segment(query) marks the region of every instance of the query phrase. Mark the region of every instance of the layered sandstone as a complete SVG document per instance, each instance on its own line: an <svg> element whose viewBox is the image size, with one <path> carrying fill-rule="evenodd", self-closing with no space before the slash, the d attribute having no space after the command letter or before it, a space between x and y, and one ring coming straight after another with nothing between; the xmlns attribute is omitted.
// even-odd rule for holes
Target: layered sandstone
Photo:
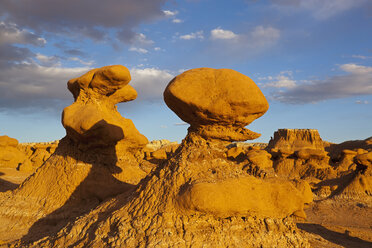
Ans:
<svg viewBox="0 0 372 248"><path fill-rule="evenodd" d="M309 247L308 243L298 233L290 216L305 217L303 204L311 202L308 196L309 185L271 178L264 181L252 176L243 169L241 164L226 157L230 140L240 140L254 137L243 126L260 116L267 110L267 102L255 84L244 76L231 70L216 70L203 68L185 72L171 81L164 93L167 104L182 118L191 124L188 134L174 155L159 166L143 180L133 192L119 195L105 202L85 216L75 220L56 234L32 244L34 246L74 246L72 245L103 247L111 246L122 247L289 247ZM209 98L219 101L214 110ZM235 82L241 88L237 90L231 85ZM222 104L227 104L228 113L223 110ZM210 83L215 84L209 92L205 90L210 87ZM187 98L181 97L185 90ZM218 134L218 130L225 131Z"/></svg>
<svg viewBox="0 0 372 248"><path fill-rule="evenodd" d="M18 149L18 140L9 137L5 135L4 136L0 136L0 167L5 167L16 168L26 160L26 156Z"/></svg>
<svg viewBox="0 0 372 248"><path fill-rule="evenodd" d="M0 240L10 240L22 237L28 241L40 238L61 227L70 220L96 206L101 202L115 195L131 190L149 172L150 168L141 167L141 154L140 149L147 143L147 139L137 130L131 120L123 118L116 110L116 103L132 100L136 97L136 91L128 85L130 78L129 70L122 66L109 66L95 69L78 78L68 81L68 87L76 101L64 110L62 122L66 130L66 137L61 140L53 155L49 157L39 169L15 190L0 194L0 222L5 224L0 226ZM6 231L10 229L14 231L10 233Z"/></svg>
<svg viewBox="0 0 372 248"><path fill-rule="evenodd" d="M274 133L274 138L271 139L266 149L273 155L274 162L273 160L275 170L277 174L283 177L296 178L315 178L321 180L334 177L336 173L330 165L329 162L330 158L324 148L323 142L317 130L313 129L280 129Z"/></svg>

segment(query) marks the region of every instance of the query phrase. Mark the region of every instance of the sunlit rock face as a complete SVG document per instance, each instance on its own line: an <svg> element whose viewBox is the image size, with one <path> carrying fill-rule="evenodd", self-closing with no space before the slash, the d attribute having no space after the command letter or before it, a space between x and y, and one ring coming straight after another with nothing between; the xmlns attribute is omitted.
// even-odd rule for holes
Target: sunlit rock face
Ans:
<svg viewBox="0 0 372 248"><path fill-rule="evenodd" d="M250 123L264 114L269 108L268 102L256 84L248 77L234 70L228 69L196 68L185 72L179 75L172 80L164 91L164 99L169 108L175 112L180 118L191 125L189 131L195 132L203 137L231 141L243 141L257 138L261 135L244 128Z"/></svg>
<svg viewBox="0 0 372 248"><path fill-rule="evenodd" d="M80 77L68 81L68 88L74 96L75 101L72 105L65 108L62 117L62 124L66 129L67 135L75 141L84 143L90 146L97 146L114 145L120 141L124 142L129 146L143 146L148 143L147 138L138 132L132 121L121 116L116 107L116 103L131 101L137 98L137 93L135 89L128 84L131 79L129 71L126 67L119 65L113 65L91 70Z"/></svg>

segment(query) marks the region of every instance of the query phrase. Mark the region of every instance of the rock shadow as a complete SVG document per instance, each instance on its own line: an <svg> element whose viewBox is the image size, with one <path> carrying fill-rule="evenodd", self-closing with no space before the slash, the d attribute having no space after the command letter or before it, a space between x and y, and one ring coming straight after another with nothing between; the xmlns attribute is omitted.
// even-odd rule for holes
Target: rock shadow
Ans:
<svg viewBox="0 0 372 248"><path fill-rule="evenodd" d="M19 185L20 184L16 184L0 178L0 192L5 192L7 191L16 189ZM0 172L0 176L5 175L3 172Z"/></svg>
<svg viewBox="0 0 372 248"><path fill-rule="evenodd" d="M46 216L40 219L33 224L26 235L21 238L21 244L28 244L48 236L53 236L68 224L78 217L87 213L96 207L101 203L117 195L132 192L136 187L136 185L125 183L115 178L113 174L122 172L121 168L116 165L118 161L118 157L116 153L115 144L107 145L101 145L98 147L90 147L89 143L85 144L76 142L67 136L60 141L60 142L54 154L64 158L71 157L77 161L76 167L81 166L87 166L91 165L89 173L85 178L73 192L63 206L57 209ZM121 132L122 138L125 138L121 128L101 120L101 121L91 128L97 132L97 128L100 129L104 126L105 129L109 128L113 133ZM79 162L82 162L80 166Z"/></svg>
<svg viewBox="0 0 372 248"><path fill-rule="evenodd" d="M349 236L348 233L341 233L329 230L321 225L317 224L307 223L297 223L297 227L302 230L307 232L310 233L318 235L332 243L342 246L346 248L368 248L372 247L372 242L366 241L356 237Z"/></svg>

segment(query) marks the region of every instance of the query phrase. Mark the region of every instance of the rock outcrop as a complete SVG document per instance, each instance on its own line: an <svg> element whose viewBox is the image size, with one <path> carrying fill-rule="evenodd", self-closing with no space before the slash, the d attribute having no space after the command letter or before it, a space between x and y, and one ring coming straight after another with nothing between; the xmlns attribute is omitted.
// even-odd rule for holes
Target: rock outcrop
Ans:
<svg viewBox="0 0 372 248"><path fill-rule="evenodd" d="M23 239L28 241L40 238L59 228L69 221L93 208L103 201L115 195L131 191L141 179L146 176L151 168L141 168L141 149L147 142L147 138L138 132L131 120L125 119L116 111L115 103L133 100L136 96L136 91L128 85L130 78L129 70L122 66L109 66L95 69L78 78L68 81L68 87L76 101L64 110L62 121L67 134L59 143L55 151L34 174L24 181L17 189L0 194L0 223L4 223L0 228L0 240L12 240L23 236ZM9 236L8 229L13 229L13 236ZM43 153L38 153L41 157L45 157Z"/></svg>
<svg viewBox="0 0 372 248"><path fill-rule="evenodd" d="M92 70L80 77L68 81L68 88L74 96L75 102L64 109L62 117L62 123L66 130L68 136L77 142L83 143L86 147L99 146L115 145L119 142L126 143L125 147L145 146L148 142L147 138L138 132L131 120L122 117L116 108L116 103L131 101L137 97L137 93L134 88L127 84L131 79L129 71L125 66L115 65L117 66L108 66Z"/></svg>
<svg viewBox="0 0 372 248"><path fill-rule="evenodd" d="M274 134L274 138L271 139L268 144L267 149L276 151L278 150L282 150L286 152L291 153L304 149L324 150L323 142L317 130L315 129L278 129Z"/></svg>
<svg viewBox="0 0 372 248"><path fill-rule="evenodd" d="M9 137L5 135L4 136L0 136L0 167L5 167L16 168L26 160L26 156L18 149L18 140Z"/></svg>
<svg viewBox="0 0 372 248"><path fill-rule="evenodd" d="M324 148L323 142L319 135L318 131L314 129L280 129L274 133L274 138L271 139L267 147L267 149L273 156L274 167L277 174L283 177L296 178L302 178L302 179L311 177L316 178L321 180L332 177L336 174L333 169L329 164L330 159Z"/></svg>
<svg viewBox="0 0 372 248"><path fill-rule="evenodd" d="M304 185L298 182L299 191L295 184L286 180L270 179L264 180L253 177L243 170L240 164L226 157L227 147L230 140L241 140L257 137L243 127L263 114L269 108L263 95L250 79L232 70L218 70L202 68L187 71L171 81L163 94L166 102L180 117L191 124L188 134L174 155L159 166L143 180L133 192L119 195L103 203L88 214L68 225L55 235L34 243L33 246L67 246L124 247L298 247L309 247L307 241L302 238L291 220L290 216L305 217L303 210L304 204L310 201L304 193ZM216 109L211 105L215 100ZM222 104L226 104L226 111Z"/></svg>

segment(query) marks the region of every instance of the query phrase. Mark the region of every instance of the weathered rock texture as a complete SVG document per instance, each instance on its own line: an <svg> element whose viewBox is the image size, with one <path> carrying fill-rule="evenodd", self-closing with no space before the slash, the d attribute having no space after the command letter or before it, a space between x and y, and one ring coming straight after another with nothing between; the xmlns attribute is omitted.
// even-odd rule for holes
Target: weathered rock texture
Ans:
<svg viewBox="0 0 372 248"><path fill-rule="evenodd" d="M280 129L274 133L274 138L270 140L267 149L273 156L274 167L277 174L283 177L296 178L304 178L313 177L321 180L332 177L336 174L333 169L329 164L329 157L324 148L323 142L319 135L318 131L314 129Z"/></svg>
<svg viewBox="0 0 372 248"><path fill-rule="evenodd" d="M215 84L213 92L220 93L218 97L210 96L215 100L220 99L221 103L230 104L233 100L226 87L232 90L236 88L228 85L233 83L228 75L238 80L238 86L248 81L245 77L243 81L239 81L242 75L230 70L217 70L201 68L184 73L185 78L179 82L176 76L164 92L169 107L186 111L176 113L192 124L188 134L174 155L163 163L142 181L133 192L121 194L105 202L86 215L76 220L51 237L35 242L32 246L120 247L308 247L308 243L299 234L289 216L304 217L304 204L309 202L309 198L304 193L305 186L300 183L297 185L288 181L275 179L262 180L254 177L247 173L240 164L226 157L228 140L247 138L247 134L242 127L259 116L267 109L266 101L253 82L249 81L249 87L240 87L239 92L254 89L248 93L241 93L250 99L248 104L245 99L241 104L238 100L230 112L225 112L222 106L213 110L209 104L205 109L192 107L192 102L203 104L209 101L209 96L196 93L210 88L210 83ZM179 83L187 88L188 84L192 85L198 81L198 85L191 86L189 97L182 100L178 98L175 103L169 100L175 95L181 95L179 91L184 91L184 87L179 87ZM210 130L220 130L227 131L227 136L211 134ZM192 113L198 113L199 117L191 118ZM188 79L188 72L193 76ZM221 117L227 115L226 121ZM238 135L237 129L243 132ZM213 113L208 117L209 110ZM252 106L257 106L257 112ZM243 109L248 106L248 110Z"/></svg>
<svg viewBox="0 0 372 248"><path fill-rule="evenodd" d="M7 167L16 168L26 160L26 156L18 149L18 140L9 137L5 135L4 136L0 136L0 167Z"/></svg>
<svg viewBox="0 0 372 248"><path fill-rule="evenodd" d="M191 125L188 132L194 132L205 138L212 138L230 141L241 141L258 138L261 135L244 128L253 121L261 116L267 111L269 106L267 100L254 82L248 77L236 71L229 69L198 68L187 71L174 78L169 84L164 92L164 99L169 108L173 110L180 118Z"/></svg>
<svg viewBox="0 0 372 248"><path fill-rule="evenodd" d="M131 101L137 97L137 93L134 88L128 85L131 79L129 71L126 67L119 65L108 66L92 70L78 78L72 79L68 82L68 88L74 96L75 101L72 105L65 108L62 117L62 123L66 130L69 137L88 146L99 146L116 145L119 141L125 143L127 147L143 146L148 143L148 139L138 132L131 120L122 117L116 108L116 103Z"/></svg>
<svg viewBox="0 0 372 248"><path fill-rule="evenodd" d="M135 99L136 94L135 90L127 85L130 79L129 71L124 66L109 66L91 71L79 78L69 81L68 86L75 99L75 103L65 109L62 120L67 132L66 137L61 140L53 155L49 157L39 169L15 190L0 194L0 223L7 223L0 226L0 240L10 240L22 237L28 241L40 238L59 228L76 217L96 206L101 202L115 195L131 190L142 178L146 176L151 168L141 167L141 154L139 149L147 143L147 139L138 132L131 121L123 118L116 110L116 103ZM8 230L13 230L13 236L9 236Z"/></svg>

